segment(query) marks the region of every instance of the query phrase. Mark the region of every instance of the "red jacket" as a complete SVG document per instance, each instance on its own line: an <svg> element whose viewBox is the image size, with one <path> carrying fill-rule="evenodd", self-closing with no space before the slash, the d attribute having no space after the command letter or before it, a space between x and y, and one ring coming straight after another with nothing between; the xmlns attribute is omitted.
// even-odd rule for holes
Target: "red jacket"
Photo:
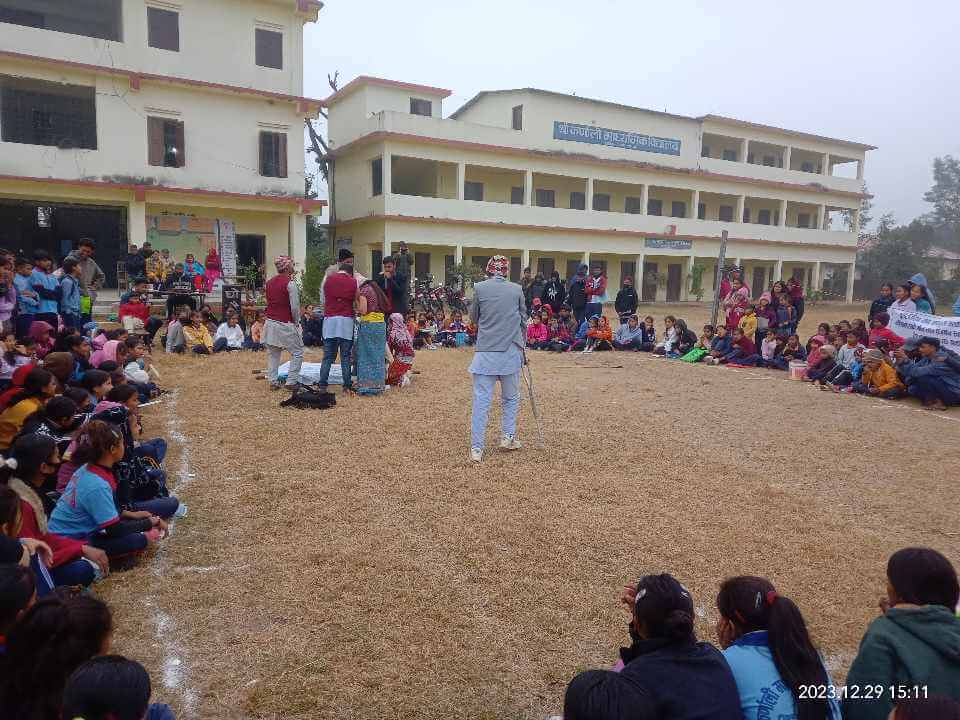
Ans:
<svg viewBox="0 0 960 720"><path fill-rule="evenodd" d="M585 290L587 303L597 302L593 297L603 297L606 292L607 278L603 275L597 278L590 276L586 277Z"/></svg>
<svg viewBox="0 0 960 720"><path fill-rule="evenodd" d="M22 523L18 537L34 539L45 542L53 552L53 560L52 567L56 568L77 559L82 556L84 542L50 533L41 533L38 527L34 507L21 498L20 502Z"/></svg>
<svg viewBox="0 0 960 720"><path fill-rule="evenodd" d="M148 305L140 302L136 303L129 302L120 306L118 316L121 321L126 316L130 316L138 318L146 324L150 316L150 309Z"/></svg>
<svg viewBox="0 0 960 720"><path fill-rule="evenodd" d="M887 327L871 329L869 335L869 347L875 347L877 339L885 339L889 342L891 349L897 349L903 345L905 341L902 337L896 334Z"/></svg>
<svg viewBox="0 0 960 720"><path fill-rule="evenodd" d="M357 292L357 281L353 276L343 272L337 272L327 278L323 286L324 300L324 317L354 317L354 302Z"/></svg>
<svg viewBox="0 0 960 720"><path fill-rule="evenodd" d="M527 329L527 343L546 342L549 338L549 332L547 326L542 323L531 324Z"/></svg>
<svg viewBox="0 0 960 720"><path fill-rule="evenodd" d="M292 323L294 320L290 304L290 297L288 287L292 280L287 274L278 274L266 283L266 315L268 319L284 323Z"/></svg>

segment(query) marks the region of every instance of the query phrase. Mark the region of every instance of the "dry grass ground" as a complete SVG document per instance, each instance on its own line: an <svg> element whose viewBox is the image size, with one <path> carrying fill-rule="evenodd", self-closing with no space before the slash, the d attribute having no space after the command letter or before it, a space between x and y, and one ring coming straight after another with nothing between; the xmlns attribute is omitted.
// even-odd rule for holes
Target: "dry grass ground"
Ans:
<svg viewBox="0 0 960 720"><path fill-rule="evenodd" d="M638 354L534 355L533 369L549 447L540 451L526 402L520 419L525 450L511 454L491 453L481 467L467 460L470 389L467 351L419 352L414 386L382 397L344 400L334 411L287 411L251 371L264 366L263 354L161 359L165 385L177 391L165 404L145 410L148 428L175 440L169 464L173 483L191 511L154 559L107 582L102 592L117 612L116 649L143 660L154 676L157 698L174 704L180 718L542 718L561 709L565 684L578 669L611 666L627 632L617 601L620 586L642 573L669 570L691 588L698 608L700 637L713 640L715 589L726 575L766 574L799 603L835 673L841 679L883 588L884 561L892 550L908 544L932 545L960 563L956 470L960 457L960 414L923 412L917 405L822 393L771 371L691 366ZM814 309L809 322L852 316L850 308L828 307ZM677 312L699 328L705 308L684 308Z"/></svg>

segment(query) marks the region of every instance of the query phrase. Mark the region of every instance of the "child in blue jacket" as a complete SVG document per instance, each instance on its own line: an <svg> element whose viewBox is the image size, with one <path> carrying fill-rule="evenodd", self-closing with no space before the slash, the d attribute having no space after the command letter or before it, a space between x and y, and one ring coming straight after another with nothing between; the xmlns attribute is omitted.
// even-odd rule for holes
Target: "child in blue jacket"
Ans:
<svg viewBox="0 0 960 720"><path fill-rule="evenodd" d="M28 336L30 327L35 319L39 306L39 295L33 290L32 283L33 265L26 259L21 257L16 259L15 266L14 284L17 294L17 306L16 337L21 338Z"/></svg>

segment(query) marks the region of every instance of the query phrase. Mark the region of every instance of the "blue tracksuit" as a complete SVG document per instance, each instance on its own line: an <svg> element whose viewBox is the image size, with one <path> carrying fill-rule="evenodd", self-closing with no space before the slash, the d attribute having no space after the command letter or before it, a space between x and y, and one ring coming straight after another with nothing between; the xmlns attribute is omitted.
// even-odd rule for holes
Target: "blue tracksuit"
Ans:
<svg viewBox="0 0 960 720"><path fill-rule="evenodd" d="M34 296L28 297L23 294L24 291L28 291L33 292L32 283L32 276L24 276L17 273L14 277L14 285L17 291L18 302L17 307L19 315L33 315L38 312L39 304L38 298Z"/></svg>
<svg viewBox="0 0 960 720"><path fill-rule="evenodd" d="M33 288L41 298L37 312L41 314L58 314L59 306L59 280L51 273L49 274L38 269L34 269L30 279Z"/></svg>

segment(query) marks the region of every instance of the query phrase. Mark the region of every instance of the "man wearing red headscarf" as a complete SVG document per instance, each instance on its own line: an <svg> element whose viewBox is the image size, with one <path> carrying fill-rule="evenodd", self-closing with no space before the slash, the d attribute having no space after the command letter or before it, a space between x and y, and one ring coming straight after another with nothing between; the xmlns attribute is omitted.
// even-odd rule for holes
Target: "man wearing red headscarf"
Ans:
<svg viewBox="0 0 960 720"><path fill-rule="evenodd" d="M286 382L286 389L294 390L299 386L300 372L303 360L304 348L298 320L300 314L299 293L294 277L294 261L289 256L278 256L274 261L278 274L266 283L266 323L263 331L262 342L266 346L268 357L267 377L272 390L280 389L278 371L282 352L285 350L292 355Z"/></svg>

